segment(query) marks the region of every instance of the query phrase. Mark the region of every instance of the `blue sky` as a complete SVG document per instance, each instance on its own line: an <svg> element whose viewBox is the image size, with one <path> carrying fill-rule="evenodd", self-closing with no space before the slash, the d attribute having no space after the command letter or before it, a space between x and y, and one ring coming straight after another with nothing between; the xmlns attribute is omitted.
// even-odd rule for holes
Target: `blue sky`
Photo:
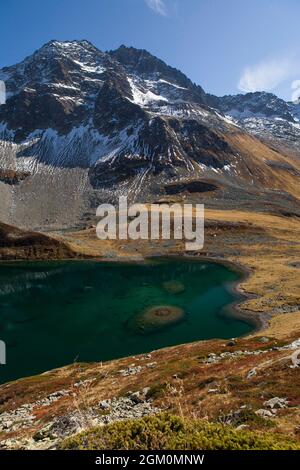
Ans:
<svg viewBox="0 0 300 470"><path fill-rule="evenodd" d="M123 44L146 49L182 71L207 91L219 95L232 93L261 90L271 91L286 99L291 99L293 92L298 94L295 81L300 80L300 0L33 0L1 0L0 11L2 19L0 33L1 46L0 67L18 62L51 39L88 39L102 50L113 49Z"/></svg>

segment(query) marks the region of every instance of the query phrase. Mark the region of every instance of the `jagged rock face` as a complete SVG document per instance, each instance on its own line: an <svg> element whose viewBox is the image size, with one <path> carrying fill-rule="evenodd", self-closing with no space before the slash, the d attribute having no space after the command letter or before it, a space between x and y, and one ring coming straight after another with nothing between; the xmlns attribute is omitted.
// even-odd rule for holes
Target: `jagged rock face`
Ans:
<svg viewBox="0 0 300 470"><path fill-rule="evenodd" d="M125 67L127 72L135 78L137 86L140 84L140 86L151 90L158 95L170 98L172 96L177 99L182 99L186 101L190 101L204 105L206 104L206 95L204 91L201 87L194 84L180 71L167 65L159 59L153 56L145 50L140 50L130 47L122 46L115 51L111 51L109 54Z"/></svg>
<svg viewBox="0 0 300 470"><path fill-rule="evenodd" d="M152 172L153 176L164 174L167 178L178 177L184 172L193 174L200 168L211 167L215 169L221 169L230 163L231 158L234 154L234 150L218 133L194 120L179 120L172 117L163 117L157 116L153 118L141 120L141 126L137 135L133 137L131 149L126 149L117 161L99 161L89 172L94 185L101 186L106 183L109 174L109 182L112 178L118 181L122 181L139 174L141 172Z"/></svg>
<svg viewBox="0 0 300 470"><path fill-rule="evenodd" d="M17 140L22 140L37 129L45 129L50 128L65 134L86 119L90 113L89 109L103 82L102 75L110 65L109 57L98 50L86 41L61 43L56 41L51 41L21 63L14 66L2 69L1 77L5 82L8 95L7 104L0 107L0 120L7 123L10 129L21 129L16 135Z"/></svg>
<svg viewBox="0 0 300 470"><path fill-rule="evenodd" d="M243 128L257 134L257 126L267 135L267 122L272 126L290 126L297 130L297 105L286 103L269 94L251 94L243 96L218 98L206 94L201 87L194 84L181 72L169 66L146 51L122 46L116 51L102 52L87 41L51 41L21 63L1 70L0 79L5 81L8 101L0 107L0 167L2 175L18 175L14 178L0 178L0 195L3 201L0 213L2 220L32 228L82 225L94 215L96 204L127 194L131 200L146 200L154 196L170 183L187 178L214 179L224 187L228 184L248 187L254 185L263 188L270 183L275 167L259 162L242 149L238 140L245 138ZM267 160L277 160L271 154ZM252 129L254 118L256 128ZM293 134L296 144L297 136Z"/></svg>
<svg viewBox="0 0 300 470"><path fill-rule="evenodd" d="M217 97L211 96L209 101L214 107L219 109L223 112L239 119L245 119L251 117L280 118L291 122L295 122L292 110L289 104L283 100L270 93L262 92L257 92L253 93L241 94L234 96L225 96L221 98Z"/></svg>
<svg viewBox="0 0 300 470"><path fill-rule="evenodd" d="M219 110L225 115L231 118L237 124L249 132L277 145L281 148L290 149L300 155L300 103L286 102L273 94L264 92L256 92L243 95L217 97L209 95L207 99L210 105Z"/></svg>
<svg viewBox="0 0 300 470"><path fill-rule="evenodd" d="M19 141L24 140L29 134L37 129L53 129L65 134L77 125L85 122L96 113L103 98L109 100L108 107L115 114L118 110L118 103L113 101L115 94L142 107L150 107L153 102L167 102L174 92L177 100L183 93L193 97L195 102L204 103L205 94L201 88L194 85L180 72L168 66L145 51L122 47L115 52L103 53L86 41L61 42L51 41L21 63L1 70L0 77L5 81L8 94L7 104L0 107L0 120L13 130L20 129L16 136ZM158 89L163 90L165 94L159 95ZM95 125L100 124L96 115ZM146 79L153 77L152 84ZM168 84L167 79L175 81ZM128 64L123 62L128 58ZM112 120L116 116L110 116ZM105 114L103 121L107 118Z"/></svg>
<svg viewBox="0 0 300 470"><path fill-rule="evenodd" d="M146 115L140 107L130 101L122 92L124 90L127 96L131 96L131 91L129 86L123 86L123 90L119 89L118 85L109 80L110 81L105 82L96 99L95 104L93 118L93 123L96 129L106 136L110 136L115 132L127 128L131 125L136 123L140 120L145 119Z"/></svg>
<svg viewBox="0 0 300 470"><path fill-rule="evenodd" d="M41 162L51 163L49 147L53 146L52 162L82 166L75 134L88 134L90 141L97 140L98 152L94 160L101 159L104 140L113 140L117 132L125 131L128 136L141 127L141 121L144 127L151 117L146 111L161 114L174 114L171 110L167 111L166 106L172 107L178 100L183 102L174 108L179 114L186 103L204 104L205 93L180 72L172 68L145 51L122 47L115 52L103 53L86 41L61 42L51 41L21 63L1 70L0 77L5 80L8 95L7 104L0 107L0 122L2 122L2 135L4 140L12 140L17 143L26 142L29 148L24 155L34 154ZM62 143L63 138L73 131L72 138L76 140L73 149L68 138L67 151ZM56 149L61 145L65 160L60 159ZM81 150L86 164L86 155L91 150L82 146ZM126 142L122 142L121 154L128 152ZM60 142L53 142L54 135ZM91 159L88 166L95 162ZM41 144L36 145L37 138ZM162 146L168 146L163 141ZM65 157L68 151L69 159Z"/></svg>

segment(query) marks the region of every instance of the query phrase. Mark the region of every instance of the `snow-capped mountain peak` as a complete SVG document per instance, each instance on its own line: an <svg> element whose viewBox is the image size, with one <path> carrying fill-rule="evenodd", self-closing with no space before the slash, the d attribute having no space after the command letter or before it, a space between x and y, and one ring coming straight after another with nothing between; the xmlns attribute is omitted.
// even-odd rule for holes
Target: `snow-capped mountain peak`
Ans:
<svg viewBox="0 0 300 470"><path fill-rule="evenodd" d="M208 101L211 106L218 109L234 123L251 133L263 139L267 142L271 142L280 149L288 147L298 154L300 154L300 127L299 123L300 115L300 107L298 103L287 102L271 93L263 92L249 93L222 97L208 96Z"/></svg>
<svg viewBox="0 0 300 470"><path fill-rule="evenodd" d="M231 116L236 119L245 119L253 117L269 118L273 119L280 118L293 122L294 120L293 111L288 103L271 93L263 92L253 92L255 93L250 93L235 95L230 95L219 98L217 97L211 97L211 104L219 109L226 114Z"/></svg>
<svg viewBox="0 0 300 470"><path fill-rule="evenodd" d="M114 51L102 52L88 41L60 41L52 40L18 64L0 70L0 80L4 80L8 94L6 104L0 106L0 169L17 171L21 175L12 189L13 196L24 202L16 202L16 207L29 204L44 212L35 219L48 218L45 198L50 198L54 213L66 217L60 208L63 203L69 209L72 200L74 205L73 221L95 205L94 199L108 199L119 194L128 194L134 201L141 194L157 194L173 180L184 181L186 177L218 181L212 187L242 186L264 185L275 176L266 162L261 168L263 157L259 162L241 147L241 141L246 143L249 136L245 130L264 139L289 141L299 148L299 104L286 102L269 93L256 93L219 98L207 94L181 72L144 50L123 46ZM58 196L63 192L65 201ZM74 199L73 194L83 195Z"/></svg>

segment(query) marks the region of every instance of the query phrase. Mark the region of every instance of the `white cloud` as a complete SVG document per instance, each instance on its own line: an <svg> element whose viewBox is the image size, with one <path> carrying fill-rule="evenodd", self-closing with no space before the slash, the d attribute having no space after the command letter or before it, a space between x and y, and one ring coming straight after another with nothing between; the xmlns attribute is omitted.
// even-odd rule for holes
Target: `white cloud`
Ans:
<svg viewBox="0 0 300 470"><path fill-rule="evenodd" d="M149 8L150 8L156 13L162 16L167 16L167 11L166 6L164 2L164 0L145 0Z"/></svg>
<svg viewBox="0 0 300 470"><path fill-rule="evenodd" d="M300 97L300 80L295 80L292 82L291 89L293 90L292 97L292 101L297 101Z"/></svg>
<svg viewBox="0 0 300 470"><path fill-rule="evenodd" d="M264 61L253 66L246 67L243 72L238 85L239 90L243 92L269 91L274 89L284 81L293 78L298 71L299 74L300 70L295 60L289 59L274 59L272 60Z"/></svg>

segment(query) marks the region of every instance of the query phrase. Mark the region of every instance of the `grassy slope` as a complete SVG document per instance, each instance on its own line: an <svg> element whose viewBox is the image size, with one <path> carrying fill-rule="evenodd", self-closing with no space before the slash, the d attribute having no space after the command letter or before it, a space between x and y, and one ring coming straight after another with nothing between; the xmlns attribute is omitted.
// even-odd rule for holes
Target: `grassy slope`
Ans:
<svg viewBox="0 0 300 470"><path fill-rule="evenodd" d="M70 390L70 394L47 406L37 405L34 410L34 419L27 428L0 435L0 441L9 438L30 437L49 423L79 409L83 418L89 409L98 408L99 401L115 397L125 397L129 391L134 392L149 386L148 397L152 399L153 405L168 412L191 419L205 419L212 423L225 423L237 427L241 425L246 426L248 431L263 432L270 432L280 437L300 441L300 399L299 395L300 383L300 375L297 369L292 369L291 355L293 351L273 349L295 339L297 334L284 341L271 340L267 343L261 342L260 337L237 339L235 346L220 340L206 341L169 348L153 352L150 358L144 355L104 363L90 364L75 364L38 376L16 381L0 387L1 411L15 410L24 404L34 403L61 389ZM264 402L274 397L280 397L288 399L288 407L278 410L272 417L267 419L257 416L255 412L265 407ZM206 362L212 352L218 355L225 352L233 354L239 351L257 351L255 355L235 354L213 363ZM136 375L122 376L119 371L131 366L133 362L141 367L141 371ZM77 381L92 381L86 387L80 388L73 386ZM249 378L248 374L254 368L256 373ZM237 411L238 416L232 420L232 414ZM152 362L156 363L155 367L147 367Z"/></svg>

